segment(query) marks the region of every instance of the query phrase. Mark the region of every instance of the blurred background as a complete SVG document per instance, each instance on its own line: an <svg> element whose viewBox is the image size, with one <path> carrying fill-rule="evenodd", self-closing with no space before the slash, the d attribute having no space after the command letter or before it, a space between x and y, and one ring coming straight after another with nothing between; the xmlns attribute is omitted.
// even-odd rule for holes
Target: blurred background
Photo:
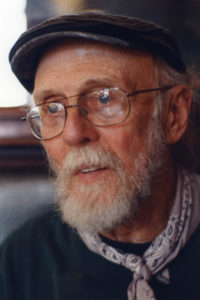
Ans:
<svg viewBox="0 0 200 300"><path fill-rule="evenodd" d="M40 144L31 135L27 127L26 123L21 121L20 117L24 115L27 108L31 101L31 96L20 85L12 73L8 63L8 56L9 50L16 40L19 35L27 28L37 24L47 18L65 14L69 14L87 10L101 10L112 13L133 16L150 20L170 29L175 37L182 51L183 56L188 65L193 66L199 71L200 67L200 0L194 0L87 0L5 0L0 3L1 18L0 19L1 40L0 55L0 80L1 84L0 107L0 244L10 232L32 216L39 214L49 209L53 201L53 195L52 188L48 180L49 174L46 160L44 152Z"/></svg>

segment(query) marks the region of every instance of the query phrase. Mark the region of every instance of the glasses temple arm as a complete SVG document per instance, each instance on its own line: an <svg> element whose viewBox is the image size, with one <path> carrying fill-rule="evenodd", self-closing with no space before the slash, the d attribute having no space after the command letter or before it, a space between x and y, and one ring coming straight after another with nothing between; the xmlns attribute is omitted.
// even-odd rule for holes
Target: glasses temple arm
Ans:
<svg viewBox="0 0 200 300"><path fill-rule="evenodd" d="M131 96L136 95L142 93L144 93L156 91L165 91L170 89L174 87L174 85L169 85L169 86L157 88L147 89L136 91L133 92L129 94L127 94L127 96Z"/></svg>

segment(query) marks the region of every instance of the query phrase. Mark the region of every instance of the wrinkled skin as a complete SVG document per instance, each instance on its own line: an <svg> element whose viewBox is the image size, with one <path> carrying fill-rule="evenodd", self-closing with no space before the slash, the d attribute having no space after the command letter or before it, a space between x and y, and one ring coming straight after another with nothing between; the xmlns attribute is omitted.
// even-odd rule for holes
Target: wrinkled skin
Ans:
<svg viewBox="0 0 200 300"><path fill-rule="evenodd" d="M47 50L40 61L36 72L34 94L36 105L45 101L54 101L60 98L79 94L97 88L116 86L130 93L134 90L146 89L157 87L155 82L153 61L151 56L144 53L124 51L113 47L91 42L80 42L62 43ZM57 137L42 143L57 170L61 170L67 154L73 149L88 146L96 146L110 150L117 155L125 168L137 173L134 167L134 161L140 153L147 154L146 140L148 136L149 125L153 117L155 93L139 94L132 102L130 115L124 123L109 127L94 127L81 116L77 108L68 109L68 118L63 133ZM185 87L177 86L170 91L170 96L166 102L163 118L163 126L166 130L166 142L168 146L162 172L154 183L152 194L147 201L143 202L135 218L130 220L127 224L123 224L111 232L104 234L113 239L126 241L143 242L151 241L165 226L172 206L175 192L176 174L174 164L171 159L169 147L180 139L186 129L191 100L191 94ZM93 172L76 174L73 178L75 186L91 184L106 177L111 180L110 184L112 188L112 170L107 168L103 170L97 170ZM77 100L75 96L66 104L75 104Z"/></svg>

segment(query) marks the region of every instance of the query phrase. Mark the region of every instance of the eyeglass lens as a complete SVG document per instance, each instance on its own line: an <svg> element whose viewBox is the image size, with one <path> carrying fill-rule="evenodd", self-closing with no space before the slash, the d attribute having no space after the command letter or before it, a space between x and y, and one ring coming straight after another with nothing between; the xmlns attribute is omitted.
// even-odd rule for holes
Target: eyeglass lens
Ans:
<svg viewBox="0 0 200 300"><path fill-rule="evenodd" d="M118 88L104 88L104 89L92 91L78 96L78 105L77 105L82 116L86 119L92 124L96 126L107 126L117 124L123 122L127 116L129 112L129 106L127 94L122 90ZM30 128L32 132L37 138L42 139L49 139L54 137L58 135L62 132L64 128L67 115L66 108L71 108L61 102L47 102L34 107L28 112L27 118Z"/></svg>

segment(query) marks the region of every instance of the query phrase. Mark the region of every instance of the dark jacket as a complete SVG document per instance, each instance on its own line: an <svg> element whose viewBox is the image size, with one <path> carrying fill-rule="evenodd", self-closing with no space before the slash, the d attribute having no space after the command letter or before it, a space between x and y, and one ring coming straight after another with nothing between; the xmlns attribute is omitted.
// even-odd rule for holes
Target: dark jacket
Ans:
<svg viewBox="0 0 200 300"><path fill-rule="evenodd" d="M132 279L132 273L123 267L108 261L88 249L79 237L77 233L64 224L55 213L52 213L31 221L30 221L10 236L0 249L0 299L3 300L111 300L127 300L127 289ZM157 300L162 299L175 300L195 300L200 299L200 226L195 232L185 247L174 261L170 263L169 268L172 282L168 285L159 282L153 277L150 284L154 291ZM127 245L126 246L134 251L134 244ZM139 245L135 245L138 250ZM117 242L114 246L118 247Z"/></svg>

